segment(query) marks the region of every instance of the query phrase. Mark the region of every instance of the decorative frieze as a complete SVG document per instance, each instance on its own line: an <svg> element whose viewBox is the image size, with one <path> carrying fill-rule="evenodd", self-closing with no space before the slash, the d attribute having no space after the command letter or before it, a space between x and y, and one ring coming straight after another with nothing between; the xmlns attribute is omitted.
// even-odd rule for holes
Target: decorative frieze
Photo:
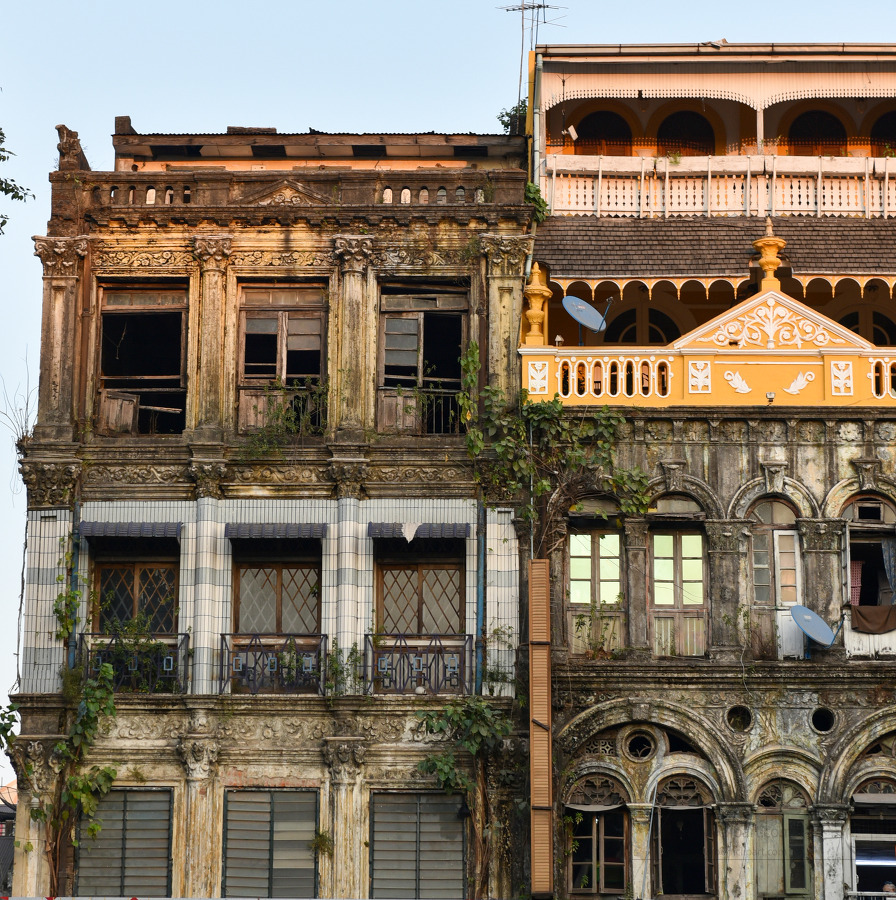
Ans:
<svg viewBox="0 0 896 900"><path fill-rule="evenodd" d="M86 255L88 247L88 241L86 236L69 237L50 237L34 236L35 250L34 255L39 257L43 264L45 276L61 277L59 276L76 277L79 260Z"/></svg>
<svg viewBox="0 0 896 900"><path fill-rule="evenodd" d="M94 264L97 269L113 268L136 269L140 270L158 268L188 268L194 264L194 255L187 250L167 249L150 250L146 249L123 249L110 245L100 245L93 257Z"/></svg>
<svg viewBox="0 0 896 900"><path fill-rule="evenodd" d="M405 268L410 269L424 269L460 267L469 265L478 257L478 253L473 256L464 248L444 248L434 249L430 245L390 245L377 247L371 258L371 262L376 268L388 270Z"/></svg>
<svg viewBox="0 0 896 900"><path fill-rule="evenodd" d="M334 252L326 247L316 249L287 251L265 250L240 251L231 253L229 260L231 265L247 267L302 268L332 268L336 260Z"/></svg>
<svg viewBox="0 0 896 900"><path fill-rule="evenodd" d="M169 485L186 481L189 473L188 467L184 465L133 465L126 464L113 466L105 465L90 465L84 470L84 484L91 484L148 485L152 484Z"/></svg>

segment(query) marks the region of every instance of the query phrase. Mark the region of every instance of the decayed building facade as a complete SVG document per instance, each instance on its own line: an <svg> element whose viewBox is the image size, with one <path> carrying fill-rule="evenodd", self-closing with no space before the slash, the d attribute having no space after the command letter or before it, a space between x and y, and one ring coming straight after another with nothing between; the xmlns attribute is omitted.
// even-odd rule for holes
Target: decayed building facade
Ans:
<svg viewBox="0 0 896 900"><path fill-rule="evenodd" d="M895 622L896 408L896 237L893 151L896 135L896 47L729 45L721 43L685 46L543 46L532 58L533 168L551 215L538 228L520 346L523 384L532 400L558 395L576 416L605 405L626 411L616 455L620 465L641 467L650 477L647 515L624 517L615 498L595 493L569 510L566 542L531 577L533 640L550 638L551 658L532 649L533 895L839 899L881 889L896 876L896 783ZM791 614L795 605L809 607L837 633L832 647L807 640Z"/></svg>
<svg viewBox="0 0 896 900"><path fill-rule="evenodd" d="M96 841L85 840L62 867L58 891L82 895L229 896L463 896L467 886L466 811L416 767L433 746L421 737L417 713L454 696L483 692L504 709L510 703L518 629L518 551L511 510L480 505L457 417L461 351L474 339L481 348L483 379L505 389L519 385L517 344L531 207L523 204L525 142L519 137L460 135L296 135L236 127L217 135L142 135L124 117L116 120L114 172L91 172L74 132L61 126L48 235L34 240L45 273L38 425L23 446L22 472L28 489L28 563L18 759L20 796L14 894L36 896L50 891L42 825L29 819L29 802L51 784L63 701L61 675L75 663L90 673L112 663L118 715L93 748L87 763L116 766L118 777L99 808L104 827ZM58 580L82 592L76 636L64 643L56 637ZM495 895L510 891L507 865L496 854L491 877ZM135 651L130 629L137 621L146 641Z"/></svg>

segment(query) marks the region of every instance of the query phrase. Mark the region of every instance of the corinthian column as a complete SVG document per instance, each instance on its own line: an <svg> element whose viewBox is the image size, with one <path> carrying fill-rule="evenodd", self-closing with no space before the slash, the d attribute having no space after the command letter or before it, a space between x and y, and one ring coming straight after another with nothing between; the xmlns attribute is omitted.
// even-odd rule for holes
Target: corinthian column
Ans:
<svg viewBox="0 0 896 900"><path fill-rule="evenodd" d="M206 439L218 439L221 435L223 416L222 402L223 394L223 378L222 349L224 345L224 303L226 266L231 250L231 239L226 236L194 237L194 253L200 265L199 350L197 364L197 383L192 386L196 399L193 404L196 431Z"/></svg>
<svg viewBox="0 0 896 900"><path fill-rule="evenodd" d="M35 436L43 439L72 440L73 434L77 349L76 333L80 261L87 254L87 237L48 237L34 236L35 253L41 260L44 268L41 337L41 363L38 398L38 415Z"/></svg>
<svg viewBox="0 0 896 900"><path fill-rule="evenodd" d="M366 895L366 884L362 878L361 856L359 852L367 838L362 829L363 815L360 773L366 751L363 737L348 736L324 739L323 754L330 771L332 820L330 832L333 838L333 853L330 865L332 877L329 896L336 898L356 898Z"/></svg>
<svg viewBox="0 0 896 900"><path fill-rule="evenodd" d="M333 403L330 408L335 410L335 423L337 436L358 440L371 417L373 381L370 377L375 368L368 356L371 320L375 315L375 304L369 304L370 312L364 302L364 279L374 246L369 238L351 235L337 235L334 240L334 254L340 262L340 285L338 315L338 347L333 349L338 353L337 364L331 371L334 382Z"/></svg>

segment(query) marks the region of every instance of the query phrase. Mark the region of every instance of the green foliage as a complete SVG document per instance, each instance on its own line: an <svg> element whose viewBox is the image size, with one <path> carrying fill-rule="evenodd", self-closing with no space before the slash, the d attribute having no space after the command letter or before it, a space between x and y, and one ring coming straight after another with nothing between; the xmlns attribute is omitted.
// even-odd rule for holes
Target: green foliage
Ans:
<svg viewBox="0 0 896 900"><path fill-rule="evenodd" d="M586 415L565 408L557 395L550 401L531 402L523 390L513 403L508 403L501 391L489 386L478 389L479 349L472 341L461 358L462 388L457 397L461 418L466 425L467 451L476 469L475 474L487 498L506 501L526 495L520 507L520 517L534 526L540 521L543 538L552 536L557 525L584 495L600 492L615 495L624 515L643 515L647 510L648 475L640 469L625 469L615 464L614 449L618 430L625 420L621 414L606 407Z"/></svg>
<svg viewBox="0 0 896 900"><path fill-rule="evenodd" d="M524 196L525 202L533 206L533 217L537 223L541 223L547 218L548 212L548 206L541 194L539 186L533 182L528 182L525 188L525 192Z"/></svg>
<svg viewBox="0 0 896 900"><path fill-rule="evenodd" d="M65 548L64 539L62 542L64 551L63 556L58 563L60 570L56 577L56 582L62 587L54 602L53 611L57 622L56 639L65 642L75 631L78 620L78 613L83 593L75 586L78 582L77 573L72 578L73 554Z"/></svg>
<svg viewBox="0 0 896 900"><path fill-rule="evenodd" d="M30 198L34 198L34 194L11 179L0 177L0 194L12 200L23 202ZM0 129L0 163L8 161L14 154L4 146L6 138L2 129ZM0 234L3 234L4 228L8 221L8 216L0 212Z"/></svg>
<svg viewBox="0 0 896 900"><path fill-rule="evenodd" d="M357 643L353 643L351 648L346 651L338 645L338 641L334 638L331 649L327 656L326 681L326 690L327 696L357 695L362 693L362 682L363 656L358 647Z"/></svg>
<svg viewBox="0 0 896 900"><path fill-rule="evenodd" d="M262 412L262 424L250 431L246 446L246 456L251 459L282 453L283 448L301 438L325 434L327 424L327 407L328 381L306 378L303 382L293 381L288 386L278 379L265 386L262 406L253 408L256 413Z"/></svg>
<svg viewBox="0 0 896 900"><path fill-rule="evenodd" d="M503 109L495 116L502 126L504 133L511 133L512 120L515 116L519 122L525 123L527 112L527 99L522 99L512 107Z"/></svg>
<svg viewBox="0 0 896 900"><path fill-rule="evenodd" d="M334 842L332 837L328 831L324 830L315 830L314 836L310 843L311 850L318 857L322 855L332 857L334 852Z"/></svg>

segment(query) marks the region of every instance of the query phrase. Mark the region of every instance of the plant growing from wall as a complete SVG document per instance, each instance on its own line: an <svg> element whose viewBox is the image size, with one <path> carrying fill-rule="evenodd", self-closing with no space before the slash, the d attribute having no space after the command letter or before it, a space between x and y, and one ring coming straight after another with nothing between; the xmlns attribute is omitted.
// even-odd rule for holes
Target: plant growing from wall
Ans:
<svg viewBox="0 0 896 900"><path fill-rule="evenodd" d="M458 793L463 796L470 811L472 880L472 900L479 900L487 895L490 861L500 825L493 815L487 792L487 777L489 760L499 749L504 739L510 735L513 726L511 719L480 696L467 696L450 701L439 709L418 713L425 734L442 737L450 746L441 752L430 754L418 764L419 770L436 778L442 790L450 794ZM470 759L472 772L459 758L460 753Z"/></svg>
<svg viewBox="0 0 896 900"><path fill-rule="evenodd" d="M245 450L248 458L255 459L274 454L281 454L284 448L298 439L305 437L322 435L326 431L328 383L325 379L317 380L306 378L303 382L293 381L288 386L278 379L265 386L262 402L254 407L253 411L261 420L261 424L249 432Z"/></svg>
<svg viewBox="0 0 896 900"><path fill-rule="evenodd" d="M531 182L527 182L525 189L524 198L525 202L533 206L533 217L537 223L541 223L547 218L548 212L548 207L547 203L543 198L539 186Z"/></svg>
<svg viewBox="0 0 896 900"><path fill-rule="evenodd" d="M534 528L536 557L551 551L563 535L563 523L570 510L590 494L601 492L615 495L623 515L644 515L648 507L648 474L639 468L627 469L616 464L614 448L624 416L606 407L587 414L566 410L557 394L552 400L531 402L523 390L513 402L508 402L502 392L490 386L478 389L480 361L478 345L472 341L461 358L462 388L456 399L465 426L467 450L475 469L475 475L487 500L519 500L520 517Z"/></svg>

